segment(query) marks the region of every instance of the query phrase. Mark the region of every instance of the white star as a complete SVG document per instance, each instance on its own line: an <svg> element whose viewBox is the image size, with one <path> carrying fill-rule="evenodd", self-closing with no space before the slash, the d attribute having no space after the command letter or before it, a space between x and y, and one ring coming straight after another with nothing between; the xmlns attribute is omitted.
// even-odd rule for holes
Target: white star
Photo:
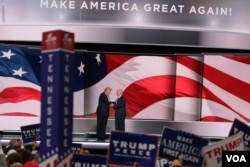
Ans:
<svg viewBox="0 0 250 167"><path fill-rule="evenodd" d="M14 73L11 75L17 75L21 77L22 77L23 74L28 73L25 71L23 71L22 67L18 70L13 70Z"/></svg>
<svg viewBox="0 0 250 167"><path fill-rule="evenodd" d="M53 155L55 153L54 150L51 150L51 154Z"/></svg>
<svg viewBox="0 0 250 167"><path fill-rule="evenodd" d="M40 60L38 63L42 63L42 56L39 56Z"/></svg>
<svg viewBox="0 0 250 167"><path fill-rule="evenodd" d="M98 64L100 64L101 63L100 54L97 54L95 58L96 59Z"/></svg>
<svg viewBox="0 0 250 167"><path fill-rule="evenodd" d="M79 67L78 66L79 74L80 77L81 73L85 74L84 73L84 66L85 66L82 62L81 60L81 63Z"/></svg>
<svg viewBox="0 0 250 167"><path fill-rule="evenodd" d="M8 52L2 51L3 55L0 57L5 57L9 59L12 58L10 57L16 55L16 54L11 52L11 48Z"/></svg>

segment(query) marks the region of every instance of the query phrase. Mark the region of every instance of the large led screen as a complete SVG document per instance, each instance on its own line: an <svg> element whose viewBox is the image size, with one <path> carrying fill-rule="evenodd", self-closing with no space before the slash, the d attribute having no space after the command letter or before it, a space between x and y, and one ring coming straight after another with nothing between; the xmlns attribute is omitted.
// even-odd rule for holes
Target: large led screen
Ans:
<svg viewBox="0 0 250 167"><path fill-rule="evenodd" d="M152 55L101 53L82 51L77 51L75 56L74 75L74 118L96 118L95 114L99 96L108 85L113 90L110 96L110 101L115 101L116 97L115 93L117 89L122 89L127 100L127 119L134 119L168 120L189 121L233 121L235 117L245 122L250 122L249 114L250 96L248 91L250 88L250 56L244 55ZM40 108L41 104L40 91L40 66L42 61L40 49L15 47L9 46L0 46L0 77L1 81L0 90L0 116L26 118L39 120L41 113ZM114 117L114 111L111 106L110 111L110 117Z"/></svg>

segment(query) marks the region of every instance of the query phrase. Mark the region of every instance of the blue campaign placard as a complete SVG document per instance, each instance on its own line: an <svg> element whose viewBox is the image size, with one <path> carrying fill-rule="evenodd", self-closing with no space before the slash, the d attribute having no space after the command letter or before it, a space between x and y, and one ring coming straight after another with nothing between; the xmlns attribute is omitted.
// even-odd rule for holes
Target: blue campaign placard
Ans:
<svg viewBox="0 0 250 167"><path fill-rule="evenodd" d="M33 124L31 125L21 126L20 129L21 129L21 133L22 139L24 143L27 143L35 141L40 140L40 124Z"/></svg>
<svg viewBox="0 0 250 167"><path fill-rule="evenodd" d="M72 150L74 154L76 154L80 153L80 151L82 148L82 144L80 143L72 143Z"/></svg>
<svg viewBox="0 0 250 167"><path fill-rule="evenodd" d="M169 160L173 160L179 158L181 158L183 162L183 166L189 166L198 167L202 166L204 159L202 155L202 147L208 145L209 140L200 137L196 135L186 132L170 128L166 126L163 128L162 137L160 143L159 156L167 158Z"/></svg>
<svg viewBox="0 0 250 167"><path fill-rule="evenodd" d="M105 167L109 166L107 164L107 157L105 156L90 154L74 154L73 157L73 166L71 167Z"/></svg>
<svg viewBox="0 0 250 167"><path fill-rule="evenodd" d="M245 150L250 150L250 126L249 126L245 123L237 119L235 119L232 125L230 132L229 131L229 136L231 136L237 133L241 132L243 133L243 137L245 148Z"/></svg>
<svg viewBox="0 0 250 167"><path fill-rule="evenodd" d="M158 144L159 140L158 136L139 134L124 132L116 131L112 131L111 134L109 151L108 156L108 164L112 164L121 165L131 166L136 163L138 165L136 166L150 167L155 166L158 156Z"/></svg>

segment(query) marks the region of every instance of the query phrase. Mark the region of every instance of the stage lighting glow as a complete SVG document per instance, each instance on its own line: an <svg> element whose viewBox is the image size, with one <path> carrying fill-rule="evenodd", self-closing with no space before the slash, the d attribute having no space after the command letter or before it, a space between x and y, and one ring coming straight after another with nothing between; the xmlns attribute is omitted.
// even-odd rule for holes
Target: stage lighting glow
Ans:
<svg viewBox="0 0 250 167"><path fill-rule="evenodd" d="M211 26L216 26L217 24L218 23L214 20L211 20L210 23Z"/></svg>
<svg viewBox="0 0 250 167"><path fill-rule="evenodd" d="M62 14L60 14L59 17L60 20L64 20L65 18L66 17Z"/></svg>

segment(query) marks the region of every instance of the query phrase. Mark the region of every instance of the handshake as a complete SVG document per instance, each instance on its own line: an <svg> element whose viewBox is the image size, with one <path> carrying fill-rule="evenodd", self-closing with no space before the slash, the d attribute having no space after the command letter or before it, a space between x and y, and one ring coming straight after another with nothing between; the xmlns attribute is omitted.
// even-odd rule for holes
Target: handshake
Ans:
<svg viewBox="0 0 250 167"><path fill-rule="evenodd" d="M110 106L114 106L115 104L115 102L110 102Z"/></svg>

